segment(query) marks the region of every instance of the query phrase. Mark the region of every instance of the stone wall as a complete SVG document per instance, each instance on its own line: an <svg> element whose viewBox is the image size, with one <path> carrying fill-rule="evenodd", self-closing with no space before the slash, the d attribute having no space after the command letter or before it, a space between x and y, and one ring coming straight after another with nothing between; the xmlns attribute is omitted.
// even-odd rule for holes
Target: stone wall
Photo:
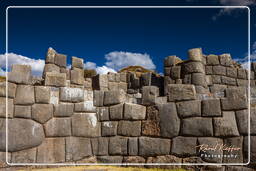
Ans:
<svg viewBox="0 0 256 171"><path fill-rule="evenodd" d="M67 56L58 53L50 47L46 56L46 63L42 79L31 76L31 67L24 65L14 65L8 76L8 88L6 92L6 82L0 83L0 160L5 160L6 120L6 101L8 105L8 159L10 163L134 163L226 163L231 164L248 162L248 112L250 106L251 116L251 158L250 167L255 167L256 155L256 118L255 97L256 93L254 75L256 65L252 64L251 81L251 105L248 107L248 72L233 61L229 54L217 55L203 55L201 48L192 49L188 51L189 60L183 61L173 55L164 59L164 76L157 76L152 73L146 73L139 77L132 73L109 73L105 75L98 75L91 78L84 78L83 66L83 58L72 57L72 69L66 67ZM208 167L209 170L224 170L226 167ZM240 169L229 166L226 170ZM197 166L183 166L187 168L197 168ZM171 169L175 166L167 166Z"/></svg>

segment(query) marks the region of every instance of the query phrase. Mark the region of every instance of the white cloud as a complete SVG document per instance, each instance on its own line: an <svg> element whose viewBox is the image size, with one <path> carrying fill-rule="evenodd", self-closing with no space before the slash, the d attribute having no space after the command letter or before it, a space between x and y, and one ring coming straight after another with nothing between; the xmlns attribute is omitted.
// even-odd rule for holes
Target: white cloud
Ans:
<svg viewBox="0 0 256 171"><path fill-rule="evenodd" d="M8 69L10 72L10 67L14 64L19 64L30 65L32 68L32 74L34 75L41 76L42 74L45 63L45 61L40 59L34 59L20 55L12 53L8 53L7 55L8 59ZM6 68L6 54L0 54L0 67L2 68Z"/></svg>
<svg viewBox="0 0 256 171"><path fill-rule="evenodd" d="M104 65L100 67L98 67L96 68L96 72L99 74L107 74L109 72L117 73L116 72L115 70Z"/></svg>
<svg viewBox="0 0 256 171"><path fill-rule="evenodd" d="M219 0L219 3L224 6L245 6L256 5L256 4L255 0ZM221 9L217 14L212 17L213 20L215 20L219 17L223 16L224 15L230 15L233 13L231 12L237 11L240 9L238 8L223 8L225 9Z"/></svg>
<svg viewBox="0 0 256 171"><path fill-rule="evenodd" d="M111 52L105 55L107 62L105 63L107 67L113 68L115 70L119 70L125 67L130 66L138 65L148 69L155 69L156 67L152 60L148 54L135 53L118 51L113 51L115 52Z"/></svg>
<svg viewBox="0 0 256 171"><path fill-rule="evenodd" d="M234 59L236 61L242 65L242 67L247 68L245 69L250 69L250 63L248 61L248 54L246 54L244 58ZM254 42L254 45L253 43L251 50L252 48L252 51L250 55L250 61L252 62L256 62L256 42Z"/></svg>
<svg viewBox="0 0 256 171"><path fill-rule="evenodd" d="M96 63L92 62L87 62L84 64L84 68L87 69L96 69Z"/></svg>

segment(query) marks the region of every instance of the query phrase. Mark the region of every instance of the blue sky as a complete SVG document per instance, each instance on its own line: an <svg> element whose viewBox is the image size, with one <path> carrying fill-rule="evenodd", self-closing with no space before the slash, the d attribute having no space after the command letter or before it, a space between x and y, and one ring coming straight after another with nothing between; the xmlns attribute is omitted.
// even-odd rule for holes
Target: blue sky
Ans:
<svg viewBox="0 0 256 171"><path fill-rule="evenodd" d="M40 73L48 47L53 47L57 52L67 54L70 63L71 56L83 57L87 67L96 68L100 71L110 69L117 70L128 65L141 65L150 69L155 69L159 72L163 72L163 58L169 55L176 55L183 59L187 59L187 50L191 48L202 47L204 54L215 54L230 53L234 59L239 59L243 62L247 55L248 46L247 9L216 9L211 8L203 9L189 9L185 8L179 9L92 9L85 8L81 9L11 9L9 11L9 44L9 63L27 63L33 65L36 74ZM133 5L249 5L251 9L251 42L251 46L256 41L255 30L256 26L255 17L255 6L250 1L230 0L217 0L206 3L198 0L187 0L171 4L165 4L161 2L149 4L138 4L134 3ZM5 29L1 26L1 42L5 43ZM4 69L4 55L0 55L0 60L1 68ZM0 50L0 54L5 54L5 48L3 45ZM119 5L121 4L89 4L92 5ZM7 4L2 4L1 9L3 9ZM46 5L41 2L35 5ZM4 14L2 10L1 16L3 20ZM75 1L73 5L78 5ZM122 5L132 5L127 3ZM253 49L251 53L256 53ZM61 4L52 4L55 5L63 5ZM48 1L47 5L51 5Z"/></svg>

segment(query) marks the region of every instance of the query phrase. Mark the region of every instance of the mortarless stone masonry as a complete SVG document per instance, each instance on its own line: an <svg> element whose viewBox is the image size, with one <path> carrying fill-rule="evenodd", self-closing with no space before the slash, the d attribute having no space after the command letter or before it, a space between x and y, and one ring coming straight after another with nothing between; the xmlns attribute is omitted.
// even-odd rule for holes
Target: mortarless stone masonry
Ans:
<svg viewBox="0 0 256 171"><path fill-rule="evenodd" d="M31 67L24 65L13 65L8 80L8 109L9 135L8 154L10 163L58 163L71 162L80 163L84 162L117 163L182 163L205 163L209 162L218 163L246 163L248 159L247 151L248 143L248 96L247 92L248 80L248 72L232 60L230 54L216 55L203 55L202 48L195 48L188 51L189 60L183 61L175 56L170 56L164 59L164 76L158 76L152 73L146 73L139 77L132 73L109 73L105 75L98 75L91 78L84 78L83 69L83 59L72 56L72 68L68 69L66 65L67 55L59 54L50 47L46 56L46 62L42 83L35 82L31 74ZM256 150L255 107L256 90L255 83L256 64L252 63L251 81L251 135L251 167L255 167ZM0 160L4 160L5 152L5 133L6 87L5 83L0 83ZM223 145L230 145L239 150L230 153L222 150L210 151L202 151L203 147ZM236 154L236 158L226 156ZM216 157L206 155L221 155Z"/></svg>

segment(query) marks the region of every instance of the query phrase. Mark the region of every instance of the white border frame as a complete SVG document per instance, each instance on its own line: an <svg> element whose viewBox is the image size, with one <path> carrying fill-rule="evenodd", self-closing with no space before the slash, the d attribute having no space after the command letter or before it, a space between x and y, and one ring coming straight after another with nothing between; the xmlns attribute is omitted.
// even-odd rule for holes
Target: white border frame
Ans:
<svg viewBox="0 0 256 171"><path fill-rule="evenodd" d="M251 71L250 69L251 65L249 66L248 79L248 162L246 163L9 163L8 158L8 83L8 73L7 75L8 69L8 54L8 10L14 8L182 8L216 8L220 9L225 8L246 8L248 11L248 64L250 64L250 8L247 6L8 6L6 9L6 55L5 53L6 59L6 163L11 166L30 166L34 165L39 166L43 165L62 166L66 166L99 165L111 165L120 166L125 165L129 166L144 165L178 165L182 166L183 165L211 165L218 166L227 165L225 166L232 165L248 165L250 162L250 107L250 77Z"/></svg>

